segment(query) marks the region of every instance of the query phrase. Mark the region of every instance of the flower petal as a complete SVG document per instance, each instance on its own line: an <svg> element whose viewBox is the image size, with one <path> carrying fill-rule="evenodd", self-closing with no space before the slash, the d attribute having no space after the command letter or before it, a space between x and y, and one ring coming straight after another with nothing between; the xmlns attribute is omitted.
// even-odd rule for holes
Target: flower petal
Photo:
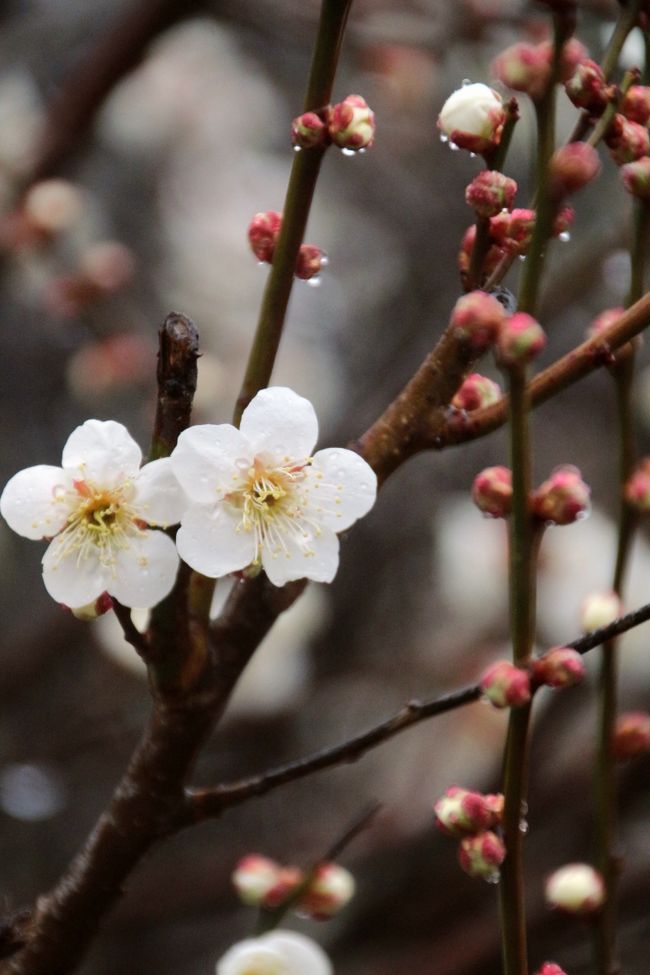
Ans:
<svg viewBox="0 0 650 975"><path fill-rule="evenodd" d="M121 548L116 553L113 577L107 586L108 592L126 606L146 609L157 605L171 590L174 584L179 564L179 558L173 541L161 531L147 531L129 541L128 547Z"/></svg>
<svg viewBox="0 0 650 975"><path fill-rule="evenodd" d="M211 504L223 497L241 477L242 471L252 464L253 452L245 436L231 424L211 425L207 424L192 427L182 433L171 456L172 470L191 501L203 504Z"/></svg>
<svg viewBox="0 0 650 975"><path fill-rule="evenodd" d="M324 527L318 535L308 534L304 536L298 534L282 535L281 543L272 548L268 544L262 548L262 564L269 579L275 586L281 586L290 581L305 578L320 582L331 582L337 571L339 560L339 540L335 533Z"/></svg>
<svg viewBox="0 0 650 975"><path fill-rule="evenodd" d="M333 975L333 969L330 961L325 953L316 942L306 936L292 931L274 930L258 940L267 947L273 949L283 956L287 964L287 975Z"/></svg>
<svg viewBox="0 0 650 975"><path fill-rule="evenodd" d="M63 558L62 551L68 541L62 536L58 536L50 544L42 560L43 570L43 580L47 591L53 599L73 609L86 606L108 589L111 578L111 569L101 564L99 558L92 552L80 558L79 551L73 551Z"/></svg>
<svg viewBox="0 0 650 975"><path fill-rule="evenodd" d="M266 939L250 938L235 944L224 954L217 964L216 975L249 975L254 972L258 975L293 975L293 969L289 972L284 956L270 945L264 943ZM310 975L306 969L304 975Z"/></svg>
<svg viewBox="0 0 650 975"><path fill-rule="evenodd" d="M243 413L240 428L252 446L254 454L267 453L280 465L290 461L300 461L309 457L318 437L318 423L314 409L311 403L290 389L283 387L272 387L259 391Z"/></svg>
<svg viewBox="0 0 650 975"><path fill-rule="evenodd" d="M161 525L165 527L178 523L190 503L173 472L170 458L162 458L149 463L142 467L135 479L136 494L132 503L139 516L149 524Z"/></svg>
<svg viewBox="0 0 650 975"><path fill-rule="evenodd" d="M12 529L25 538L38 539L55 536L65 525L70 511L70 495L65 494L70 487L70 476L62 468L45 465L38 465L21 471L12 477L5 487L0 498L0 512Z"/></svg>
<svg viewBox="0 0 650 975"><path fill-rule="evenodd" d="M311 466L305 469L304 491L309 493L307 502L309 513L314 512L314 519L337 532L345 530L371 509L376 499L377 487L377 478L371 467L355 452L342 448L327 448L316 453Z"/></svg>
<svg viewBox="0 0 650 975"><path fill-rule="evenodd" d="M238 528L241 523L241 512L225 503L215 505L194 505L187 510L182 519L181 526L177 534L176 543L181 558L194 569L209 577L216 578L244 568L252 562L255 557L255 535Z"/></svg>
<svg viewBox="0 0 650 975"><path fill-rule="evenodd" d="M114 421L102 421L91 419L75 429L68 439L63 451L62 464L65 469L101 487L110 487L136 474L140 466L142 455L140 448L123 425Z"/></svg>

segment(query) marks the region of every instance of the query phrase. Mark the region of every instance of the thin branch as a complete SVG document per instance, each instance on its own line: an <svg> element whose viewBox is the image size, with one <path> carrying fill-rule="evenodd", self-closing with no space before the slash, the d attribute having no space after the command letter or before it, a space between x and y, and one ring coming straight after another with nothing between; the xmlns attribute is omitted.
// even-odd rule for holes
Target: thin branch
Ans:
<svg viewBox="0 0 650 975"><path fill-rule="evenodd" d="M125 639L146 662L149 649L149 644L145 635L139 632L135 626L131 617L131 609L125 606L113 598L112 600L114 613L122 628L123 634Z"/></svg>
<svg viewBox="0 0 650 975"><path fill-rule="evenodd" d="M472 684L428 701L411 700L391 717L366 731L336 746L325 748L313 754L250 777L213 788L187 790L185 803L174 822L174 829L181 829L208 818L216 818L225 810L254 798L262 796L280 786L307 777L313 773L342 764L355 762L370 750L420 722L477 701L480 696L479 684ZM609 640L650 620L650 603L598 630L565 644L583 654Z"/></svg>

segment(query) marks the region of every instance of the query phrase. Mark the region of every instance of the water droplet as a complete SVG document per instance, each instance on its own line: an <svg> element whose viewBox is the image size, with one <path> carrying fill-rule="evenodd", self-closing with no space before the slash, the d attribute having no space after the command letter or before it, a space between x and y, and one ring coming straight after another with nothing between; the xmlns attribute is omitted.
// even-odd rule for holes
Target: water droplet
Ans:
<svg viewBox="0 0 650 975"><path fill-rule="evenodd" d="M562 231L558 236L560 241L565 242L565 243L570 241L571 240L571 236L570 232L566 231Z"/></svg>
<svg viewBox="0 0 650 975"><path fill-rule="evenodd" d="M342 148L341 151L344 156L352 157L355 156L356 152L355 150L348 148Z"/></svg>
<svg viewBox="0 0 650 975"><path fill-rule="evenodd" d="M366 153L366 148L364 147L361 148L357 150L357 155L361 155Z"/></svg>
<svg viewBox="0 0 650 975"><path fill-rule="evenodd" d="M498 869L489 875L485 877L486 883L493 885L498 885L500 881L500 874Z"/></svg>
<svg viewBox="0 0 650 975"><path fill-rule="evenodd" d="M62 782L53 772L40 765L32 764L11 764L4 769L0 778L0 807L10 816L25 821L34 822L50 818L62 809L66 804L65 790Z"/></svg>
<svg viewBox="0 0 650 975"><path fill-rule="evenodd" d="M316 275L306 281L307 285L313 288L317 288L321 286L322 280L320 275Z"/></svg>
<svg viewBox="0 0 650 975"><path fill-rule="evenodd" d="M250 466L250 461L246 458L239 458L235 461L235 465L237 469L243 471L247 471Z"/></svg>
<svg viewBox="0 0 650 975"><path fill-rule="evenodd" d="M522 817L519 824L519 832L525 835L528 831L529 827L526 818Z"/></svg>
<svg viewBox="0 0 650 975"><path fill-rule="evenodd" d="M462 87L465 87L472 84L472 83L471 79L466 78L462 80Z"/></svg>
<svg viewBox="0 0 650 975"><path fill-rule="evenodd" d="M297 146L293 146L293 149L294 153L298 153L300 152L302 147L295 145Z"/></svg>
<svg viewBox="0 0 650 975"><path fill-rule="evenodd" d="M258 267L263 268L267 266L267 262L263 261L258 261L257 264Z"/></svg>
<svg viewBox="0 0 650 975"><path fill-rule="evenodd" d="M470 158L472 159L476 158L476 156L477 154L473 152L470 152Z"/></svg>
<svg viewBox="0 0 650 975"><path fill-rule="evenodd" d="M322 251L321 258L321 267L323 268L328 266L329 264L329 257L323 252Z"/></svg>
<svg viewBox="0 0 650 975"><path fill-rule="evenodd" d="M521 801L520 807L521 811L521 815L525 817L527 815L529 808L527 800L523 799Z"/></svg>
<svg viewBox="0 0 650 975"><path fill-rule="evenodd" d="M449 147L451 151L459 151L459 146L455 144L456 143L450 141L449 143Z"/></svg>
<svg viewBox="0 0 650 975"><path fill-rule="evenodd" d="M526 259L526 255L521 254L523 255L518 255L518 260L523 263Z"/></svg>
<svg viewBox="0 0 650 975"><path fill-rule="evenodd" d="M439 141L444 144L446 144L449 140L448 136L444 133L440 133L439 137Z"/></svg>
<svg viewBox="0 0 650 975"><path fill-rule="evenodd" d="M509 213L509 211L507 207L503 207L501 210L501 213Z"/></svg>
<svg viewBox="0 0 650 975"><path fill-rule="evenodd" d="M591 512L590 508L586 508L586 509L577 513L575 520L578 521L582 521L588 518Z"/></svg>

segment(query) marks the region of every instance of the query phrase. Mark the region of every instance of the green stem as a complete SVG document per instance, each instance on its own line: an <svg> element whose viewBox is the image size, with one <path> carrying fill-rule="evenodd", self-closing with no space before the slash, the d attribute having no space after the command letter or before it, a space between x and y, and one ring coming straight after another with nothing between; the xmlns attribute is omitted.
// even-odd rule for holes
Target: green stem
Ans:
<svg viewBox="0 0 650 975"><path fill-rule="evenodd" d="M622 6L620 14L602 60L602 69L606 79L609 80L617 66L622 48L630 32L636 26L643 0L630 0L627 4Z"/></svg>
<svg viewBox="0 0 650 975"><path fill-rule="evenodd" d="M241 389L235 408L233 422L238 425L243 411L255 394L269 383L280 342L293 283L296 261L302 241L325 148L318 146L298 152L294 158L283 211L283 220L261 306L258 323ZM303 111L316 111L324 108L330 99L342 39L352 0L324 0L318 30Z"/></svg>
<svg viewBox="0 0 650 975"><path fill-rule="evenodd" d="M513 504L510 525L510 611L514 663L525 668L530 657L534 633L536 544L528 505L531 485L531 471L528 414L529 406L524 366L511 369L509 376L510 398L510 448L513 483ZM524 887L522 814L524 810L527 778L528 732L531 705L523 708L511 710L504 762L504 837L507 853L501 872L500 902L503 969L504 975L528 975Z"/></svg>

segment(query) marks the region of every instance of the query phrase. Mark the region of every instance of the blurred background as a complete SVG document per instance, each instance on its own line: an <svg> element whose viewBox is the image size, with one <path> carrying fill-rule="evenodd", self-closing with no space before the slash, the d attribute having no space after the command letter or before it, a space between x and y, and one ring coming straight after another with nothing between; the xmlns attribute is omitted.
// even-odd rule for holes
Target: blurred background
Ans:
<svg viewBox="0 0 650 975"><path fill-rule="evenodd" d="M254 212L281 208L291 162L289 121L300 112L319 6L316 0L122 0L5 0L0 9L0 231L3 326L0 332L1 480L34 463L56 464L70 430L89 416L122 420L146 450L155 405L156 328L172 308L191 316L202 334L195 421L228 422L239 387L267 273L247 249L246 229ZM440 334L460 289L456 263L459 242L472 217L463 195L480 162L440 144L434 123L443 101L465 78L486 82L492 57L515 40L545 37L545 9L518 0L356 0L333 96L362 93L378 117L376 145L363 156L326 155L306 238L328 252L330 263L317 288L297 281L274 378L313 400L321 421L321 445L345 443L362 432L396 394ZM357 877L358 897L341 917L326 924L294 922L326 946L340 975L490 975L499 971L496 890L459 872L454 844L433 829L431 803L451 784L496 791L506 718L480 704L412 729L351 765L288 786L165 843L138 868L82 967L83 975L206 974L229 945L252 931L253 912L238 905L228 879L236 861L250 850L302 865L321 855L372 800L383 804L376 819L341 858ZM429 698L475 678L484 665L507 651L506 551L503 524L483 519L468 500L472 478L486 465L508 463L504 435L500 432L468 446L416 457L391 477L372 513L350 535L334 585L310 588L270 635L243 678L223 726L201 759L195 782L210 784L252 773L344 739L392 713L411 697ZM109 617L84 625L52 603L40 583L41 546L13 535L0 525L2 641L0 668L0 895L6 912L28 904L55 882L109 798L142 728L149 702L139 662ZM548 532L540 558L539 647L577 637L580 604L587 592L609 585L613 562L617 492L613 386L603 371L536 411L534 420L536 482L559 463L576 463L593 489L593 512L586 522ZM541 901L544 875L569 860L591 859L595 660L589 659L590 680L565 694L540 693L536 708L527 848L532 967L551 957L575 975L591 970L588 927L550 915ZM630 203L608 158L600 179L579 197L571 241L554 243L540 317L551 339L539 368L577 344L597 312L623 303L628 286ZM650 927L649 760L621 767L621 831L625 854L621 948L626 975L645 975ZM650 683L648 632L643 626L623 641L622 709L647 706ZM147 43L89 114L89 126L74 133L64 107L89 91L106 62L117 64L137 30ZM598 59L617 11L615 1L582 2L578 35ZM532 120L525 99L506 173L519 181L518 206L528 203ZM650 600L650 548L643 534L636 541L627 605L632 608ZM640 452L650 446L650 373L642 350L637 395ZM19 189L35 175L67 180L31 194L28 210L14 207ZM560 94L559 135L566 138L576 112ZM63 107L48 126L48 105Z"/></svg>

